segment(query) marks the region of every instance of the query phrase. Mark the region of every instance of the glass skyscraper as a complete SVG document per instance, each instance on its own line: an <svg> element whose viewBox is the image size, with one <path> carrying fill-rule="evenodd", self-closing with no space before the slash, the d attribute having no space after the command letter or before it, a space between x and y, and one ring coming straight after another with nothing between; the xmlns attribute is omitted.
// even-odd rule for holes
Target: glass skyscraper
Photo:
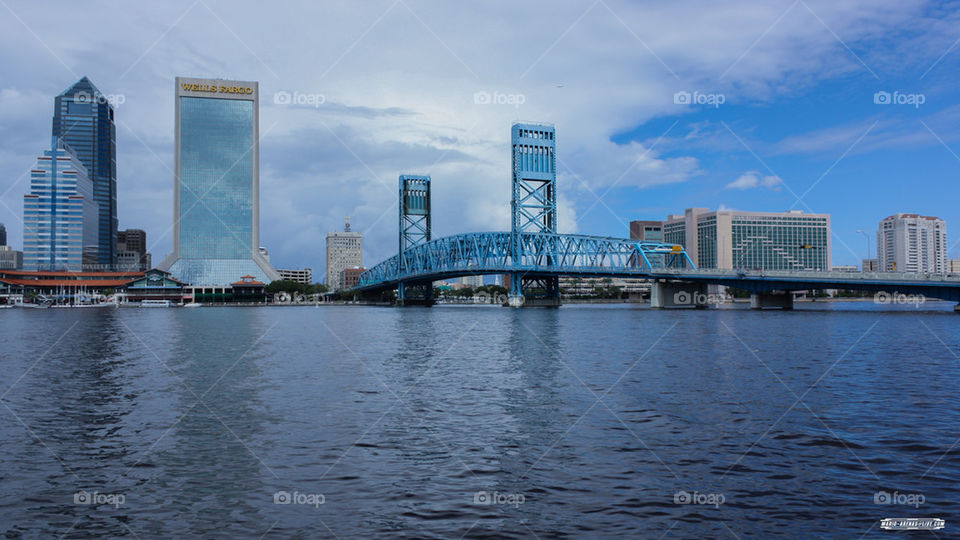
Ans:
<svg viewBox="0 0 960 540"><path fill-rule="evenodd" d="M249 274L266 283L280 278L259 251L259 101L257 82L180 78L176 80L174 211L173 252L161 263L160 268L171 272L177 279L195 285L226 286Z"/></svg>
<svg viewBox="0 0 960 540"><path fill-rule="evenodd" d="M44 150L31 172L30 193L24 195L23 265L25 270L81 271L84 264L96 263L99 254L98 235L99 208L94 199L94 187L86 169L72 149L60 139L53 138L51 150Z"/></svg>
<svg viewBox="0 0 960 540"><path fill-rule="evenodd" d="M99 207L97 230L98 237L96 258L90 264L98 264L102 270L112 269L115 262L118 226L116 172L116 131L113 107L106 98L91 82L86 76L56 97L52 131L53 137L62 139L70 148L86 169L88 175L93 184L93 196Z"/></svg>

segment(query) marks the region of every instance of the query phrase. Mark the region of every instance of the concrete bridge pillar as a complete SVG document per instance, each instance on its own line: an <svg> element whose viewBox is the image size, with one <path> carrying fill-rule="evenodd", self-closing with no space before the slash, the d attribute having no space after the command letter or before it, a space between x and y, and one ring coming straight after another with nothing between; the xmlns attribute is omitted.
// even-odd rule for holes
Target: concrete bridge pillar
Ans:
<svg viewBox="0 0 960 540"><path fill-rule="evenodd" d="M515 272L510 274L510 291L504 307L558 307L562 305L560 297L557 277L552 277L529 280L528 286L533 286L539 294L529 295L524 293L525 286L523 274Z"/></svg>
<svg viewBox="0 0 960 540"><path fill-rule="evenodd" d="M709 307L708 300L708 284L684 282L663 282L657 281L652 284L651 291L651 308L665 308L686 307L705 308Z"/></svg>
<svg viewBox="0 0 960 540"><path fill-rule="evenodd" d="M751 309L777 308L785 310L793 309L794 298L792 292L786 291L787 292L764 293L756 293L751 295Z"/></svg>
<svg viewBox="0 0 960 540"><path fill-rule="evenodd" d="M399 282L397 290L396 306L431 306L436 303L433 297L432 282L420 283Z"/></svg>

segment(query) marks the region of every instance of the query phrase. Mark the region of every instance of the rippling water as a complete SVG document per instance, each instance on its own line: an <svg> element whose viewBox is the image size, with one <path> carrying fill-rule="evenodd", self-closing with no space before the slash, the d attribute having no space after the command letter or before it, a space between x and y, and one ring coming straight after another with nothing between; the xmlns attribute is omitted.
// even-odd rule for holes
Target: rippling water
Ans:
<svg viewBox="0 0 960 540"><path fill-rule="evenodd" d="M956 536L960 520L960 318L947 303L884 312L871 304L803 305L793 312L727 310L657 311L635 306L569 306L556 310L455 307L416 308L326 307L1 311L0 530L8 537L361 537L563 537L701 538L890 536L877 522L884 517L930 516L947 519L942 537ZM885 491L893 502L924 502L920 506L875 504Z"/></svg>

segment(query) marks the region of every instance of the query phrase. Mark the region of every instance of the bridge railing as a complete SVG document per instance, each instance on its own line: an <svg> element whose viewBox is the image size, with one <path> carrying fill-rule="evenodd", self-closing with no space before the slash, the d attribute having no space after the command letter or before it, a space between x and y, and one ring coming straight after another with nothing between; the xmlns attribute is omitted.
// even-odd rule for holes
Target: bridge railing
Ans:
<svg viewBox="0 0 960 540"><path fill-rule="evenodd" d="M895 272L856 272L834 271L796 270L746 270L701 268L699 269L665 269L656 273L661 276L665 274L679 278L686 276L694 277L701 276L717 276L735 278L780 278L792 280L800 280L804 279L834 281L871 281L894 282L949 282L960 284L960 274L946 274Z"/></svg>

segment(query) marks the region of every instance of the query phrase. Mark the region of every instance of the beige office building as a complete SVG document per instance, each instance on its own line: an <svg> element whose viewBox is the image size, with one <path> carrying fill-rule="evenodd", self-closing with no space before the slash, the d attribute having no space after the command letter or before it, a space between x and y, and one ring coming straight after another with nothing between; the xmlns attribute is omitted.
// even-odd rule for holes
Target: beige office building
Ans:
<svg viewBox="0 0 960 540"><path fill-rule="evenodd" d="M326 239L326 282L329 288L334 291L344 288L343 273L346 269L362 267L362 233L351 231L349 215L345 223L344 231L329 232Z"/></svg>
<svg viewBox="0 0 960 540"><path fill-rule="evenodd" d="M663 225L663 241L684 246L685 251L698 268L765 270L800 270L827 271L831 269L830 215L826 214L806 214L799 210L785 212L711 211L705 208L689 208L684 214L670 215Z"/></svg>

